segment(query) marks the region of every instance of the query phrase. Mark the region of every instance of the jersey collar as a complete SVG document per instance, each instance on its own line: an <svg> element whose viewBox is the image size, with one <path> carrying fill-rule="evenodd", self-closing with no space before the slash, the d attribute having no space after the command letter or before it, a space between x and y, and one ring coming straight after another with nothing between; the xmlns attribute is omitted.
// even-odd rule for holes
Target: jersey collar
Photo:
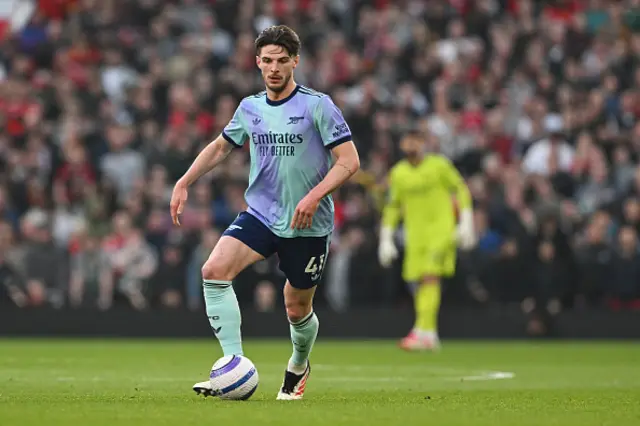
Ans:
<svg viewBox="0 0 640 426"><path fill-rule="evenodd" d="M287 102L291 99L296 95L300 88L300 85L295 84L297 85L288 97L275 101L273 101L269 99L267 94L265 92L265 96L267 104L271 106L278 106L283 104Z"/></svg>

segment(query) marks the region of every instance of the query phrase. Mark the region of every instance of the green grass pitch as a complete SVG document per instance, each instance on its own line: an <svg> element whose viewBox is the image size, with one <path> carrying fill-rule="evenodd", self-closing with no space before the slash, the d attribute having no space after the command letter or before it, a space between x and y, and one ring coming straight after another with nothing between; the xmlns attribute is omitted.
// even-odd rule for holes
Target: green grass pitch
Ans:
<svg viewBox="0 0 640 426"><path fill-rule="evenodd" d="M291 347L288 341L248 341L245 346L246 354L255 362L262 380L251 401L239 402L198 397L191 390L192 384L207 377L209 367L220 354L214 339L197 341L179 340L8 340L0 340L0 426L123 425L147 426L177 425L368 425L455 425L574 426L609 425L613 426L640 425L640 344L596 342L586 343L545 343L445 342L441 353L403 353L395 347L395 342L318 341L312 355L312 371L304 401L276 401L275 397Z"/></svg>

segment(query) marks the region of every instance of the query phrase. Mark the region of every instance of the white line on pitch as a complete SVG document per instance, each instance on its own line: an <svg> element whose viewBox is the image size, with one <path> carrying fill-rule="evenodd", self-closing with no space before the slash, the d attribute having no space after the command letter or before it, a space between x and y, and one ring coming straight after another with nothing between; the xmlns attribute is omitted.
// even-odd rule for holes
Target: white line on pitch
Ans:
<svg viewBox="0 0 640 426"><path fill-rule="evenodd" d="M495 371L493 372L488 372L475 375L465 376L460 379L463 381L484 381L497 380L512 379L515 377L515 373L511 372L505 372Z"/></svg>

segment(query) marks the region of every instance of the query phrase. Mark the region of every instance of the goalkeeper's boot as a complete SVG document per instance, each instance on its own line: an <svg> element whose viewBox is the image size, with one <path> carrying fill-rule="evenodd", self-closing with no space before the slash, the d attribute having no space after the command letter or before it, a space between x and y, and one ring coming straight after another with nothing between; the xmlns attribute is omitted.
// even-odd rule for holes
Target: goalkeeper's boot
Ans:
<svg viewBox="0 0 640 426"><path fill-rule="evenodd" d="M415 332L416 331L411 331L406 337L402 339L399 343L400 348L407 351L438 351L440 348L440 343L437 335L422 336Z"/></svg>
<svg viewBox="0 0 640 426"><path fill-rule="evenodd" d="M311 370L309 361L307 361L307 366L304 372L300 375L298 375L286 370L284 380L281 388L277 396L277 400L299 400L303 398L306 385Z"/></svg>
<svg viewBox="0 0 640 426"><path fill-rule="evenodd" d="M200 382L193 385L193 389L196 394L200 395L204 395L205 398L210 396L212 397L216 396L212 388L211 383L208 379L207 381Z"/></svg>

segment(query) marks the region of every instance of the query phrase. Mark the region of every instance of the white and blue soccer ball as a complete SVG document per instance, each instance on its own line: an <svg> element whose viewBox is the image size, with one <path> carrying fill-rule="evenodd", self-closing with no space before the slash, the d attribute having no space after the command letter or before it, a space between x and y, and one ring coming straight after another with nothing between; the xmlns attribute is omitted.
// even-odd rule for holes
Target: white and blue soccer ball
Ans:
<svg viewBox="0 0 640 426"><path fill-rule="evenodd" d="M210 383L212 388L213 394L223 399L232 400L247 400L253 395L257 388L259 383L259 376L256 368L252 361L245 356L235 355L229 355L218 359L213 365L210 374Z"/></svg>

